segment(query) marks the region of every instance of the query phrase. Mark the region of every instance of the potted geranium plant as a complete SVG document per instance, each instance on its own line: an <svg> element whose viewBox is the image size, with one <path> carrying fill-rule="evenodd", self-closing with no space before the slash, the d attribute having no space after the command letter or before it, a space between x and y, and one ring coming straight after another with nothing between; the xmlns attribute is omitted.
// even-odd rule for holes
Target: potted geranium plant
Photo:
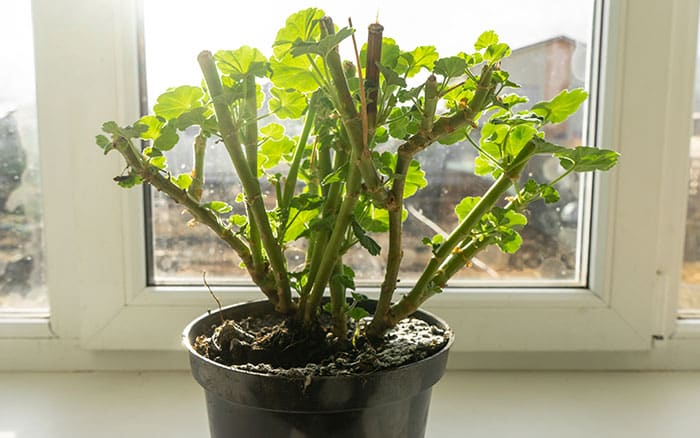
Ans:
<svg viewBox="0 0 700 438"><path fill-rule="evenodd" d="M423 436L431 387L443 373L452 334L442 321L418 309L426 300L443 290L451 278L484 248L495 245L508 254L517 251L522 241L517 231L527 224L526 209L533 202L558 200L555 184L570 173L609 169L617 162L617 152L590 147L567 148L546 142L543 126L563 122L579 108L588 95L582 90L565 90L552 99L524 108L527 99L511 92L518 86L500 66L511 50L492 30L482 33L472 51L441 58L429 45L403 52L393 40L383 37L381 24L370 25L367 44L358 49L352 27L339 28L319 9L310 8L291 15L278 33L271 58L246 45L231 51L203 52L197 57L204 77L203 85L172 88L158 98L154 112L125 127L108 121L96 141L105 153L116 149L126 160L126 171L114 179L124 188L147 182L185 208L195 222L208 227L236 253L266 300L213 311L192 323L186 333L195 378L206 388L212 436L403 436ZM395 296L402 257L403 200L428 184L415 156L433 145L469 141L477 151L475 173L492 176L494 182L481 197L466 197L454 207L460 222L446 237L425 237L433 253L415 284L397 301ZM243 190L225 201L203 197L207 140L223 142ZM358 245L374 256L386 250L386 270L377 301L354 292L353 271L342 262L345 252ZM178 175L168 168L165 153L178 143L178 131L198 129L193 147L194 169ZM557 156L563 169L554 181L538 181L520 176L530 159L541 154ZM263 104L279 119L299 120L302 130L294 137L286 135L284 127L258 116ZM303 267L290 269L285 252L290 242L302 242L306 252ZM356 58L343 62L337 46L348 39L354 43ZM389 245L383 249L372 236L387 231ZM232 214L234 201L245 203L245 215ZM266 179L272 189L265 195L261 183ZM409 336L410 329L420 331L415 340Z"/></svg>

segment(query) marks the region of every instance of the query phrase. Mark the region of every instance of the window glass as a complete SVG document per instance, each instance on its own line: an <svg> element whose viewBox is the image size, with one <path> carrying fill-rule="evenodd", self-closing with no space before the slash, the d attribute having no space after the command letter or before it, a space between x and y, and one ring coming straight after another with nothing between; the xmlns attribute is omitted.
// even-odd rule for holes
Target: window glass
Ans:
<svg viewBox="0 0 700 438"><path fill-rule="evenodd" d="M48 311L48 300L45 285L42 234L42 216L35 92L31 4L29 0L0 3L0 41L6 42L0 51L0 112L0 315L28 311Z"/></svg>
<svg viewBox="0 0 700 438"><path fill-rule="evenodd" d="M594 0L539 0L535 1L501 0L468 4L453 0L441 2L437 8L407 6L406 2L361 0L353 2L322 2L318 5L341 26L351 16L361 45L368 24L378 18L385 28L384 35L395 39L402 49L410 50L419 45L435 45L442 57L470 49L483 30L494 29L513 49L513 53L503 66L522 87L518 92L530 98L531 103L552 98L562 89L580 87L588 88L594 15ZM145 0L143 14L144 91L150 108L158 95L171 86L201 83L196 57L200 50L234 49L244 44L255 46L268 55L277 30L288 15L300 8L295 2L271 1L246 3L202 0L194 8L191 3ZM490 284L556 286L586 284L588 207L584 202L586 188L580 179L573 177L558 185L562 200L554 205L533 204L529 210L530 225L522 232L524 243L520 252L510 256L493 249L479 255L479 259L457 276L450 284ZM430 249L420 241L442 230L450 230L457 221L453 208L463 197L483 192L491 180L471 175L475 154L471 146L466 143L449 146L435 146L418 156L430 182L430 186L407 201L409 216L405 224L405 251L401 278L404 285L416 277L430 256ZM203 227L188 228L180 207L158 194L153 194L147 204L150 253L149 281L156 284L201 283L201 271L206 270L210 280L225 283L246 282L246 276L234 254ZM205 194L214 199L231 199L240 190L223 146L212 142L207 153L208 172ZM585 143L586 111L582 109L566 123L549 127L551 141L573 146ZM384 260L359 250L348 254L347 259L361 279L369 283L379 283L383 275ZM524 172L524 177L538 176L553 180L559 171L558 161L542 158ZM192 169L191 146L186 146L169 152L168 162L183 169ZM290 266L303 262L303 255L288 251ZM352 59L351 46L345 45L345 58ZM182 141L191 144L194 136L181 136Z"/></svg>
<svg viewBox="0 0 700 438"><path fill-rule="evenodd" d="M679 296L679 311L681 317L700 317L700 43L696 57L695 80L692 120L692 135L689 147L689 157L690 161L688 195L688 202L685 233L684 260L682 275L682 283Z"/></svg>

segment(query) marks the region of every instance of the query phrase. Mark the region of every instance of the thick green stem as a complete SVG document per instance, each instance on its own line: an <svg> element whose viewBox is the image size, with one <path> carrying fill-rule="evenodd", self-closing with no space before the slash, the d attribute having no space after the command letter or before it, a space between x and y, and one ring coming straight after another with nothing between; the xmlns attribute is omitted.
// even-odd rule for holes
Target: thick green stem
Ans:
<svg viewBox="0 0 700 438"><path fill-rule="evenodd" d="M315 278L324 256L324 251L327 245L331 232L328 228L323 228L315 235L313 240L309 242L309 249L307 253L307 260L310 260L307 286L304 291L306 295L309 293L315 282ZM322 212L322 219L333 218L337 213L342 200L341 198L343 186L342 181L332 183L328 189ZM335 164L334 168L339 168L347 163L347 154L340 149L335 155Z"/></svg>
<svg viewBox="0 0 700 438"><path fill-rule="evenodd" d="M467 238L460 246L460 248L456 249L452 253L442 265L435 278L435 283L445 286L448 280L454 276L457 272L469 263L478 252L494 243L494 238L488 238L479 240ZM540 198L540 195L536 195L530 198L526 199L522 196L522 189L518 194L518 196L507 203L504 209L520 212L528 206L532 202Z"/></svg>
<svg viewBox="0 0 700 438"><path fill-rule="evenodd" d="M201 200L204 182L204 165L206 149L206 144L207 138L201 129L194 141L193 150L194 154L194 167L192 173L192 182L187 191L198 203Z"/></svg>
<svg viewBox="0 0 700 438"><path fill-rule="evenodd" d="M254 76L250 75L245 79L245 95L242 114L244 122L244 140L247 162L252 174L257 176L257 145L258 135L257 112L257 99L256 86ZM255 221L250 221L249 225L249 238L254 267L264 265L264 258L260 233L257 225ZM252 213L251 206L247 203L246 208L248 218L252 217Z"/></svg>
<svg viewBox="0 0 700 438"><path fill-rule="evenodd" d="M474 96L467 107L463 110L451 116L438 118L433 124L432 130L428 132L421 130L398 147L414 155L423 150L431 144L443 137L451 134L457 130L469 126L476 127L476 118L483 110L495 86L491 83L492 73L492 67L485 66L483 70Z"/></svg>
<svg viewBox="0 0 700 438"><path fill-rule="evenodd" d="M346 187L346 192L340 207L329 239L324 244L324 248L318 247L317 251L323 251L322 258L317 272L314 279L312 288L304 310L304 320L305 324L311 324L313 321L317 312L319 304L329 280L338 254L338 250L341 246L345 237L352 218L355 206L359 198L362 179L358 168L355 164L356 160L354 156L351 156L350 167L348 171Z"/></svg>
<svg viewBox="0 0 700 438"><path fill-rule="evenodd" d="M476 240L471 240L466 244L454 250L438 271L435 277L434 282L442 287L446 285L448 280L471 261L474 256L481 250L487 247L493 243L490 239L480 241Z"/></svg>
<svg viewBox="0 0 700 438"><path fill-rule="evenodd" d="M264 204L259 182L256 175L252 173L241 148L241 143L234 125L230 109L224 98L221 82L212 54L205 50L197 57L204 76L213 104L220 133L243 187L247 200L251 207L251 213L261 235L261 240L269 258L270 264L277 283L278 301L276 308L280 313L288 313L293 310L289 280L287 275L286 264L282 250L278 244L272 231Z"/></svg>
<svg viewBox="0 0 700 438"><path fill-rule="evenodd" d="M368 336L376 339L382 336L386 330L398 321L392 318L391 300L396 287L402 254L402 214L405 179L413 156L441 137L465 126L475 125L474 117L482 111L493 88L491 84L491 69L484 68L475 95L467 109L450 117L440 119L437 123L433 124L438 98L436 77L432 74L425 83L423 117L420 132L398 148L398 155L394 181L392 188L392 202L389 207L389 246L387 267L374 317L367 331ZM429 279L442 262L431 260L414 289L424 290ZM414 298L419 294L414 291Z"/></svg>
<svg viewBox="0 0 700 438"><path fill-rule="evenodd" d="M403 197L405 185L405 178L412 160L412 156L404 151L399 150L394 183L392 189L394 202L389 211L389 243L384 281L381 286L380 294L372 321L368 329L369 334L375 332L377 327L382 327L390 308L393 295L397 285L401 262L403 256L402 241L402 229Z"/></svg>
<svg viewBox="0 0 700 438"><path fill-rule="evenodd" d="M298 141L286 180L284 184L284 192L282 206L283 209L288 209L295 190L300 166L308 140L310 132L313 126L316 116L316 103L318 99L318 94L314 93L311 98L308 107L302 131Z"/></svg>
<svg viewBox="0 0 700 438"><path fill-rule="evenodd" d="M331 281L330 286L331 309L332 323L332 329L333 333L340 341L347 341L347 315L345 311L346 297L346 287L339 281ZM339 276L343 274L343 270L342 257L339 256L335 264L333 275Z"/></svg>
<svg viewBox="0 0 700 438"><path fill-rule="evenodd" d="M258 270L253 268L252 257L249 249L246 244L233 233L230 228L226 227L215 213L199 204L198 200L182 189L161 173L160 169L151 166L129 140L123 138L115 143L115 148L124 158L131 169L135 170L144 181L169 196L172 200L181 205L192 215L197 222L203 224L209 228L230 247L236 252L245 265L252 279L273 304L277 304L278 300L275 279L270 277L270 272L262 269Z"/></svg>
<svg viewBox="0 0 700 438"><path fill-rule="evenodd" d="M422 121L422 125L421 127L424 132L431 132L433 127L434 120L437 104L439 98L437 88L436 76L431 74L425 82L424 93L424 104Z"/></svg>
<svg viewBox="0 0 700 438"><path fill-rule="evenodd" d="M381 61L383 26L378 23L369 24L366 57L365 91L367 89L367 100L366 109L368 125L368 139L372 139L376 130L377 120L379 81L379 69L378 65Z"/></svg>
<svg viewBox="0 0 700 438"><path fill-rule="evenodd" d="M416 311L420 305L433 295L440 292L447 279L438 270L446 259L469 235L474 227L481 219L483 215L491 210L511 186L514 180L518 178L523 168L535 151L535 144L531 140L520 152L514 161L518 164L504 172L494 183L469 213L458 225L436 251L411 291L398 302L391 307L386 320L387 328ZM437 284L436 279L443 279Z"/></svg>
<svg viewBox="0 0 700 438"><path fill-rule="evenodd" d="M358 165L362 178L366 184L368 193L381 205L386 205L389 200L390 194L385 188L372 159L371 153L368 147L368 139L364 136L362 119L358 112L348 87L347 80L337 46L326 57L326 64L332 79L336 100L337 110L347 133L352 148L358 159ZM329 16L320 20L323 31L330 35L335 33L334 25Z"/></svg>

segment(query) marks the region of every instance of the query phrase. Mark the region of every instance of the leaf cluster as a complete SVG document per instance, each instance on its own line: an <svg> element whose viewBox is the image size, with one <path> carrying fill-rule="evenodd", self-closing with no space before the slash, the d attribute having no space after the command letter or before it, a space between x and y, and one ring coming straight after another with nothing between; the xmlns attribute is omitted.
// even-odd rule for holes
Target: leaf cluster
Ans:
<svg viewBox="0 0 700 438"><path fill-rule="evenodd" d="M481 197L466 197L454 208L459 224L450 234L424 238L434 255L415 287L392 311L394 315L418 305L442 289L446 275L464 266L476 251L491 244L510 254L523 244L519 231L528 223L524 211L530 203L540 200L551 204L559 199L555 184L570 173L608 170L617 163L617 152L586 146L568 148L545 141L545 126L564 122L580 109L588 94L580 89L564 90L552 98L525 108L528 99L515 93L519 86L501 66L512 50L492 30L481 34L470 51L442 57L432 45L403 50L392 38L381 38L381 56L371 59L367 43L359 49L359 61L340 61L338 46L355 38L355 29L335 27L320 8L307 8L291 15L277 34L271 57L250 46L217 52L208 65L209 54L199 55L205 78L202 84L173 87L158 97L152 112L126 127L107 121L96 141L105 153L116 149L128 162L125 172L114 179L125 188L148 182L186 206L196 220L205 222L240 255L255 282L278 307L295 310L289 289L293 289L304 321L316 313L317 294L329 286L337 317L358 319L367 316L357 304L365 298L355 292L354 272L342 261L349 248L361 246L373 257L385 254L376 235L389 232L388 266L399 267L401 223L408 217L402 202L430 184L415 154L438 142L444 146L466 141L476 150L475 174L494 178L494 186ZM244 189L230 200L201 199L201 186L205 177L206 144L224 143ZM553 155L562 165L561 175L551 182L530 180L519 186L520 173L532 156ZM189 172L179 174L168 167L167 155L174 147L193 148L196 166ZM293 247L307 251L301 266L288 266L284 254ZM396 284L398 270L388 267L385 284ZM372 321L386 330L387 313ZM194 145L182 144L194 132L198 133ZM260 188L264 177L270 186L269 195ZM393 289L382 295L389 305ZM368 112L371 105L377 112L370 118ZM377 70L377 79L366 76Z"/></svg>

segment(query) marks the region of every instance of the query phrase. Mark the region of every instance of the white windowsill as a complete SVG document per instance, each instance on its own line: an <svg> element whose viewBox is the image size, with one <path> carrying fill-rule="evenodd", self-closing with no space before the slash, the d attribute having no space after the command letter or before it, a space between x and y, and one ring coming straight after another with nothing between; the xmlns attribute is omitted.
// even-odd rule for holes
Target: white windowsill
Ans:
<svg viewBox="0 0 700 438"><path fill-rule="evenodd" d="M427 437L454 438L466 436L479 437L560 438L617 437L652 438L678 436L694 436L700 428L696 408L700 403L700 372L462 372L452 371L434 388ZM207 437L206 414L201 390L187 372L99 372L95 373L0 373L0 438L113 438L158 436L181 437Z"/></svg>
<svg viewBox="0 0 700 438"><path fill-rule="evenodd" d="M4 318L0 319L0 339L50 339L56 337L51 328L48 316L38 316L36 317L26 317ZM4 438L1 434L0 438Z"/></svg>

